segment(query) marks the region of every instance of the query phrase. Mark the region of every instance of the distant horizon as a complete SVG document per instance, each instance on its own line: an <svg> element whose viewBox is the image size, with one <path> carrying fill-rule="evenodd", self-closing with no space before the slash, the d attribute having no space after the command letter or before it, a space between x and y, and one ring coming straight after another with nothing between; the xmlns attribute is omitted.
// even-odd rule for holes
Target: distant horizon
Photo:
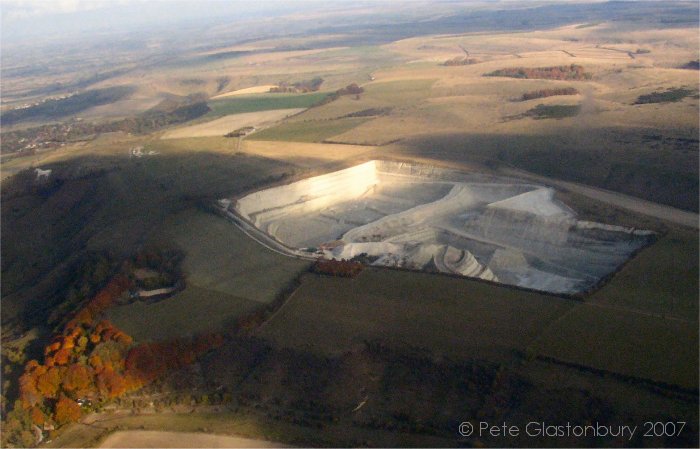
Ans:
<svg viewBox="0 0 700 449"><path fill-rule="evenodd" d="M396 4L388 0L363 0L359 1L341 0L268 0L258 3L254 3L238 0L67 0L46 1L34 0L0 0L0 13L3 41L14 43L27 39L46 37L67 37L85 32L106 33L136 31L140 29L190 23L207 20L222 20L238 22L254 19L279 17L293 13L303 13L307 11L326 10L347 6L357 10L363 7ZM509 6L529 4L584 3L603 3L609 0L464 0L464 6L486 5L491 6ZM445 3L456 4L445 0L402 0L403 3L416 6ZM648 2L657 0L618 0L630 2ZM670 0L676 2L682 2L686 0Z"/></svg>

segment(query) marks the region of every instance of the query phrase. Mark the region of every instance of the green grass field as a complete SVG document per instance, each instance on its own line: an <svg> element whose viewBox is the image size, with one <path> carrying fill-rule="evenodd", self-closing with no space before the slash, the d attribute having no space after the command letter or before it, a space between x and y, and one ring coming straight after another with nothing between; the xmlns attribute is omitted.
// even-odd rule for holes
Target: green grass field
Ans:
<svg viewBox="0 0 700 449"><path fill-rule="evenodd" d="M416 79L414 80L407 80L380 82L375 82L365 86L365 91L363 96L376 101L386 102L388 104L400 106L406 104L411 104L430 95L431 86L436 82L436 79Z"/></svg>
<svg viewBox="0 0 700 449"><path fill-rule="evenodd" d="M185 290L157 303L149 304L137 302L124 306L113 307L107 311L107 318L137 341L156 341L211 332L231 330L234 326L237 318L255 309L259 304L258 302L213 290L205 289L194 284L187 286Z"/></svg>
<svg viewBox="0 0 700 449"><path fill-rule="evenodd" d="M231 114L281 109L307 108L317 103L329 94L322 92L316 92L305 94L262 94L246 96L242 96L209 101L208 105L212 110L204 117L209 118L214 118Z"/></svg>
<svg viewBox="0 0 700 449"><path fill-rule="evenodd" d="M569 300L507 288L470 280L430 274L379 269L367 269L354 279L344 279L313 275L304 276L302 285L276 315L259 331L259 335L270 339L278 344L325 354L341 353L366 340L378 339L390 344L415 346L454 357L481 358L500 361L509 360L515 350L524 350L546 325L568 311L575 303Z"/></svg>
<svg viewBox="0 0 700 449"><path fill-rule="evenodd" d="M698 320L698 237L696 232L675 228L650 247L645 249L633 259L615 276L613 280L591 296L588 301L603 305L626 308L673 318L688 320Z"/></svg>
<svg viewBox="0 0 700 449"><path fill-rule="evenodd" d="M321 142L334 136L341 134L358 126L371 119L363 117L350 118L318 121L302 121L284 123L261 131L250 136L248 139L255 140L291 141L296 142Z"/></svg>
<svg viewBox="0 0 700 449"><path fill-rule="evenodd" d="M636 312L600 307L586 304L577 307L542 333L534 347L537 353L559 360L622 374L680 386L690 389L698 388L698 334L697 322L683 322L644 315Z"/></svg>
<svg viewBox="0 0 700 449"><path fill-rule="evenodd" d="M110 309L109 318L118 326L138 340L155 340L230 328L239 317L272 300L297 277L300 272L308 267L308 262L282 256L267 250L246 236L224 218L196 210L190 210L173 216L163 225L157 240L169 245L174 245L186 253L182 268L186 277L186 289L172 297L150 305L139 302Z"/></svg>

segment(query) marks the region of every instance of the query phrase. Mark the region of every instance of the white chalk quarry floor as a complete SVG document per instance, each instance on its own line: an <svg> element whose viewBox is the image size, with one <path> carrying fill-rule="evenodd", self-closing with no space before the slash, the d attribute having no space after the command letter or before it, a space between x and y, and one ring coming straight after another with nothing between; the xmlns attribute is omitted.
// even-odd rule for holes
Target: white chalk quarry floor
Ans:
<svg viewBox="0 0 700 449"><path fill-rule="evenodd" d="M258 191L231 203L230 208L257 228L287 246L338 259L361 256L377 265L446 272L555 293L574 293L588 290L654 237L652 232L576 220L575 212L553 198L553 189L511 179L497 178L420 165L382 161L371 161L357 166L278 187Z"/></svg>

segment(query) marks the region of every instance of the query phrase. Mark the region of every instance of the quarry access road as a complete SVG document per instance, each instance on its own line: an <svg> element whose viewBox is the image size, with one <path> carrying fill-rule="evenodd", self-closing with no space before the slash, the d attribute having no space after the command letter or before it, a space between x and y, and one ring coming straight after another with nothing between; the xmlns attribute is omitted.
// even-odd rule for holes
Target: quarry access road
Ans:
<svg viewBox="0 0 700 449"><path fill-rule="evenodd" d="M287 247L248 223L243 219L233 212L226 210L221 212L235 225L244 233L249 237L267 249L274 252L285 256L289 256L305 260L314 261L319 257L308 254L303 254L299 251Z"/></svg>
<svg viewBox="0 0 700 449"><path fill-rule="evenodd" d="M502 167L498 171L505 175L523 178L535 181L577 193L596 200L645 215L668 221L673 223L699 229L699 215L690 212L616 192L571 182L559 180L538 175L518 169Z"/></svg>

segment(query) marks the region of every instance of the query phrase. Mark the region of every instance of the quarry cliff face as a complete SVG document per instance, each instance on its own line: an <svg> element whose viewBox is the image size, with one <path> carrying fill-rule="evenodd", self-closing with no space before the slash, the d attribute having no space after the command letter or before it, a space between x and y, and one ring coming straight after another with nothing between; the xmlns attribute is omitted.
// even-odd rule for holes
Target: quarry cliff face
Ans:
<svg viewBox="0 0 700 449"><path fill-rule="evenodd" d="M637 250L654 238L652 232L577 220L573 211L555 199L553 189L516 180L473 174L422 165L383 161L371 161L346 169L253 193L231 204L230 208L261 231L287 247L331 258L346 259L362 256L376 265L445 272L554 293L576 293L588 290L618 267Z"/></svg>

